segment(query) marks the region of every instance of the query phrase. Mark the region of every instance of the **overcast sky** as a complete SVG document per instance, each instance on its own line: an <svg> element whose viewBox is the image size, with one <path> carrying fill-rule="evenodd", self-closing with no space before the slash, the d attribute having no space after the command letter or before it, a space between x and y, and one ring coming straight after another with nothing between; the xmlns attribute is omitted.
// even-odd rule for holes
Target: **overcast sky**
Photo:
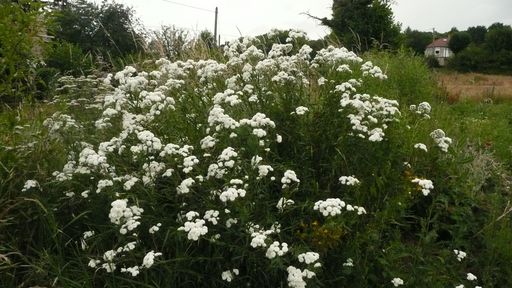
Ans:
<svg viewBox="0 0 512 288"><path fill-rule="evenodd" d="M321 17L330 17L332 0L164 0L117 0L117 2L125 4L134 8L137 15L148 28L157 28L163 24L188 29L193 33L206 29L213 31L215 7L219 7L219 32L223 41L233 39L241 35L252 36L267 32L273 28L296 28L307 32L310 38L314 39L322 37L329 31L325 27L318 25L318 21L300 14L306 12ZM470 26L482 25L487 26L495 22L500 22L512 25L512 0L396 0L393 6L396 20L401 23L403 28L409 26L413 29L425 31L430 31L434 28L439 32L445 32L454 27L463 30ZM181 3L206 10L196 9L176 4Z"/></svg>

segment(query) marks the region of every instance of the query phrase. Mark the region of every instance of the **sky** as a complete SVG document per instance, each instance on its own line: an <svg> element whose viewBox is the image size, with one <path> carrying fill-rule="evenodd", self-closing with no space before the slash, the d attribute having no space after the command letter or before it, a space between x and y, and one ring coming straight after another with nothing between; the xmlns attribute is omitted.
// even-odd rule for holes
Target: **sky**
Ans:
<svg viewBox="0 0 512 288"><path fill-rule="evenodd" d="M332 0L162 0L117 0L117 2L132 7L145 26L151 29L156 29L162 25L171 25L188 30L193 34L197 34L202 30L208 29L213 32L215 7L219 8L218 29L222 41L231 40L240 36L253 36L265 33L274 28L286 29L293 28L306 31L311 39L320 38L330 32L326 27L319 25L319 21L313 19L301 13L306 12L319 17L331 17ZM401 23L403 30L407 27L423 31L433 31L444 32L448 31L453 27L463 30L470 26L484 25L488 26L496 22L512 25L512 0L396 0L392 7L395 15L395 20Z"/></svg>

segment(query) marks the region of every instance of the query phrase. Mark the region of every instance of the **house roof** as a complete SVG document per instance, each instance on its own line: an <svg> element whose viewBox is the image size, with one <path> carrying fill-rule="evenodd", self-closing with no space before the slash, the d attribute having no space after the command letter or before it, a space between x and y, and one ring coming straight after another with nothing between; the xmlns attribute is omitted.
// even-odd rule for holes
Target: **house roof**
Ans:
<svg viewBox="0 0 512 288"><path fill-rule="evenodd" d="M437 47L448 47L449 39L447 38L440 38L434 41L430 44L426 47L428 48Z"/></svg>

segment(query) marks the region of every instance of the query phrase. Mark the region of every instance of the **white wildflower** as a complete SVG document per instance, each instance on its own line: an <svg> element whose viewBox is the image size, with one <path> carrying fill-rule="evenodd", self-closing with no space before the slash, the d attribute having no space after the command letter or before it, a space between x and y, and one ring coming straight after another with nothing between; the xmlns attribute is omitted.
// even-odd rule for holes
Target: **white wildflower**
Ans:
<svg viewBox="0 0 512 288"><path fill-rule="evenodd" d="M351 186L355 186L360 184L360 181L354 176L341 176L339 179L340 183L344 185Z"/></svg>
<svg viewBox="0 0 512 288"><path fill-rule="evenodd" d="M297 177L296 173L292 170L287 170L281 180L282 186L283 189L287 188L292 182L300 183L300 181Z"/></svg>
<svg viewBox="0 0 512 288"><path fill-rule="evenodd" d="M416 183L421 187L422 192L424 196L428 196L432 189L433 190L434 188L433 183L431 180L416 178L411 181L411 182Z"/></svg>
<svg viewBox="0 0 512 288"><path fill-rule="evenodd" d="M40 186L38 182L39 181L33 180L27 180L24 185L24 186L21 191L24 192L25 192L32 188L39 188Z"/></svg>
<svg viewBox="0 0 512 288"><path fill-rule="evenodd" d="M391 280L391 283L396 287L400 286L404 284L404 281L400 278L393 278L395 279Z"/></svg>
<svg viewBox="0 0 512 288"><path fill-rule="evenodd" d="M265 255L267 258L272 259L278 256L282 256L288 252L288 244L283 242L284 243L279 243L278 241L274 241L268 248Z"/></svg>
<svg viewBox="0 0 512 288"><path fill-rule="evenodd" d="M307 253L303 253L299 254L297 258L298 258L299 262L307 264L313 264L317 261L319 260L319 254L315 252L305 252Z"/></svg>
<svg viewBox="0 0 512 288"><path fill-rule="evenodd" d="M143 259L143 262L141 266L143 268L150 268L154 263L155 257L161 256L163 254L159 252L156 252L156 253L152 250L147 253Z"/></svg>
<svg viewBox="0 0 512 288"><path fill-rule="evenodd" d="M426 152L428 152L427 146L425 144L421 143L418 143L414 145L414 148L422 150Z"/></svg>
<svg viewBox="0 0 512 288"><path fill-rule="evenodd" d="M477 279L477 278L474 274L470 273L467 273L467 280L472 281L478 280Z"/></svg>
<svg viewBox="0 0 512 288"><path fill-rule="evenodd" d="M453 250L453 252L454 252L456 256L458 261L461 262L467 255L467 253L463 251L459 250L455 250L457 249Z"/></svg>

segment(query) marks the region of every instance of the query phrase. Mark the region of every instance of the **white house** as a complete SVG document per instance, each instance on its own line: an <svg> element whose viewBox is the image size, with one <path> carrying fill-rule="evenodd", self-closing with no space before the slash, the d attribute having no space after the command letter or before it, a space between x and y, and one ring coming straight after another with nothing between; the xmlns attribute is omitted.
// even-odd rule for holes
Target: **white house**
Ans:
<svg viewBox="0 0 512 288"><path fill-rule="evenodd" d="M435 56L441 66L445 65L448 58L452 57L454 54L448 46L449 40L448 38L441 38L434 41L426 47L425 52L425 56Z"/></svg>

